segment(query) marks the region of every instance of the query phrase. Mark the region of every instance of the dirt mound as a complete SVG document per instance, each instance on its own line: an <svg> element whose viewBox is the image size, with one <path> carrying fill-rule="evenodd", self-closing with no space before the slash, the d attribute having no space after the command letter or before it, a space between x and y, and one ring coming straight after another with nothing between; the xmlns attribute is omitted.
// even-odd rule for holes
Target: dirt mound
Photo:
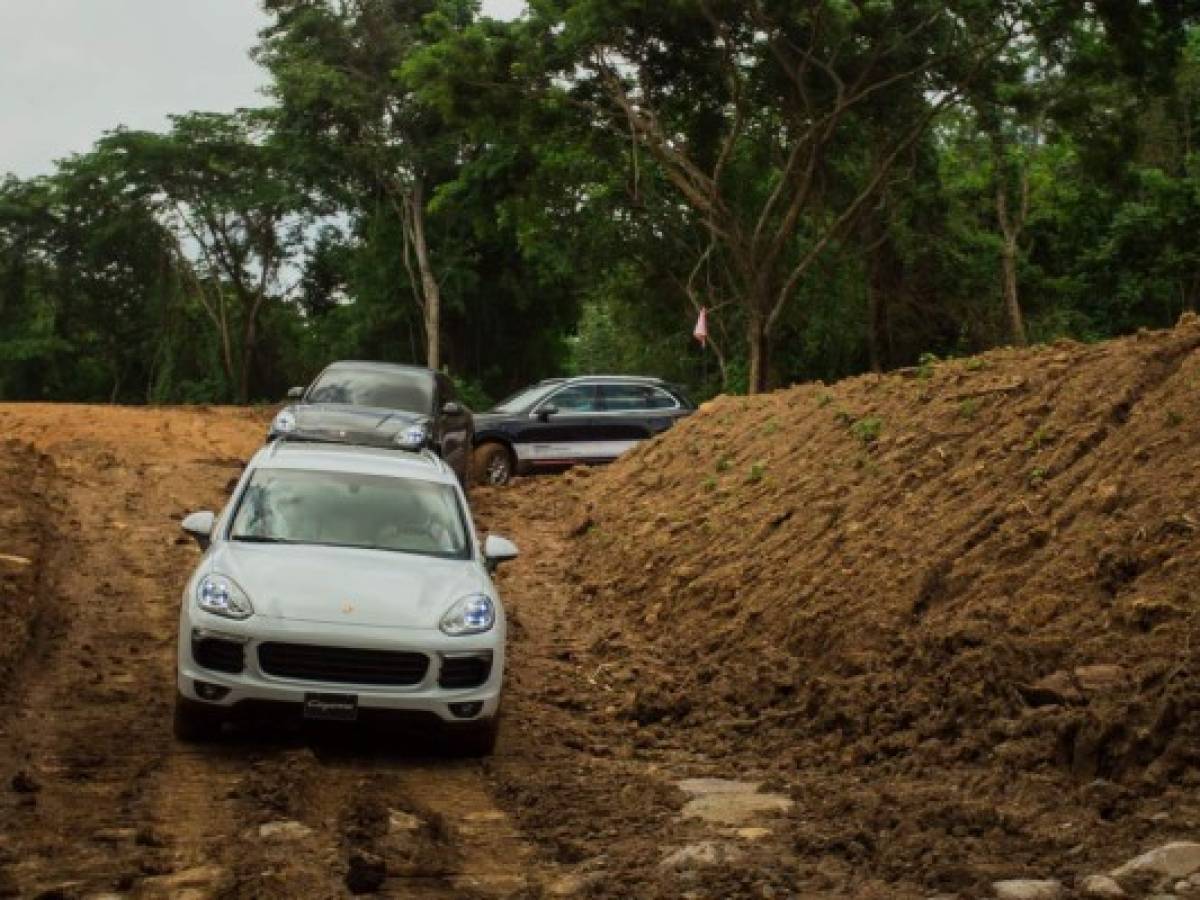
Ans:
<svg viewBox="0 0 1200 900"><path fill-rule="evenodd" d="M1200 666L1196 660L1200 535L1200 320L1188 316L1174 329L1090 347L1074 343L939 362L890 376L864 376L832 386L806 385L756 398L723 398L603 472L579 473L537 492L577 513L567 532L574 558L577 626L610 699L609 720L638 728L640 743L752 756L786 778L814 817L793 827L799 855L861 863L888 882L911 878L929 888L976 889L989 877L1049 864L1082 872L1148 834L1144 825L1083 839L1071 830L1071 815L1120 824L1144 799L1200 784Z"/></svg>
<svg viewBox="0 0 1200 900"><path fill-rule="evenodd" d="M51 465L49 460L21 442L11 439L0 442L0 685L8 684L14 668L30 642L39 610L38 602L40 565L48 536L50 499L47 492Z"/></svg>

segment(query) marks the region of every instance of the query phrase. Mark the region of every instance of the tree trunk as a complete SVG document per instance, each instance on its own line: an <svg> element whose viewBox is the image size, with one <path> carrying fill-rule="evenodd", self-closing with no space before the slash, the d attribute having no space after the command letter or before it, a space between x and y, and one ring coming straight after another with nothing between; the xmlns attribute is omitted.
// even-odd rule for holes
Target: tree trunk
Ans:
<svg viewBox="0 0 1200 900"><path fill-rule="evenodd" d="M769 337L767 332L765 319L756 312L751 318L748 325L749 363L748 394L755 394L767 392L769 379L768 373L769 361Z"/></svg>
<svg viewBox="0 0 1200 900"><path fill-rule="evenodd" d="M252 317L247 323L244 333L237 392L237 402L243 406L249 402L249 386L256 340L256 320ZM256 315L257 309L251 314Z"/></svg>
<svg viewBox="0 0 1200 900"><path fill-rule="evenodd" d="M888 296L897 281L894 265L895 261L886 233L878 233L882 230L876 222L867 227L866 233L869 243L867 344L871 371L881 373L888 364L885 338L887 330Z"/></svg>
<svg viewBox="0 0 1200 900"><path fill-rule="evenodd" d="M1011 340L1015 346L1027 346L1027 339L1019 299L1017 272L1018 251L1015 240L1010 240L1006 237L1002 252L1002 268L1004 295Z"/></svg>
<svg viewBox="0 0 1200 900"><path fill-rule="evenodd" d="M417 181L410 190L408 196L410 208L411 238L419 269L423 298L422 310L426 336L427 366L437 371L441 367L440 344L441 307L440 288L432 267L425 232L423 190L421 182Z"/></svg>

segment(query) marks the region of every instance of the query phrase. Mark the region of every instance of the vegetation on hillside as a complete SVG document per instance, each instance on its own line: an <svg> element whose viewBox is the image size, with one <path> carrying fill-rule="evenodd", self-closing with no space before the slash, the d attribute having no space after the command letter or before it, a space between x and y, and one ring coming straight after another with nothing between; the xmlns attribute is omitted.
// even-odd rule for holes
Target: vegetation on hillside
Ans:
<svg viewBox="0 0 1200 900"><path fill-rule="evenodd" d="M1081 4L1067 0L869 2L754 0L537 0L513 23L482 18L474 0L264 0L270 21L253 52L272 79L262 108L229 113L182 112L164 134L115 129L44 177L0 180L0 399L190 402L273 399L332 358L363 357L444 365L478 405L536 377L573 371L647 371L685 382L699 396L844 375L1061 336L1090 340L1173 322L1200 299L1200 17L1187 2ZM706 354L689 337L699 307L708 307L711 338Z"/></svg>

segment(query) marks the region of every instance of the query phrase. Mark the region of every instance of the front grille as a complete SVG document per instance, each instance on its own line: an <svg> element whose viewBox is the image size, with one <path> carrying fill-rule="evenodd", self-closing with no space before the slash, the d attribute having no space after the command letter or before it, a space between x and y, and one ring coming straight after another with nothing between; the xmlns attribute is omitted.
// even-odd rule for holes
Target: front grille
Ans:
<svg viewBox="0 0 1200 900"><path fill-rule="evenodd" d="M244 666L244 655L243 644L233 640L211 637L199 637L192 635L192 656L196 663L206 669L234 674L242 673Z"/></svg>
<svg viewBox="0 0 1200 900"><path fill-rule="evenodd" d="M480 686L487 680L490 674L492 663L491 654L486 655L443 658L439 678L439 685L443 688L452 689L471 688Z"/></svg>
<svg viewBox="0 0 1200 900"><path fill-rule="evenodd" d="M424 678L428 667L428 657L421 653L376 650L269 642L258 646L259 665L264 673L280 677L325 682L402 686L419 684Z"/></svg>

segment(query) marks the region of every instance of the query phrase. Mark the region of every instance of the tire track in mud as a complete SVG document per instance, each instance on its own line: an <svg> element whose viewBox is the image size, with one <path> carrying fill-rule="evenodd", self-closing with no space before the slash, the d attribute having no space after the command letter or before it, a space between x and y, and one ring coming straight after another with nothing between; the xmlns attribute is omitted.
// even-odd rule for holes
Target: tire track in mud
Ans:
<svg viewBox="0 0 1200 900"><path fill-rule="evenodd" d="M0 776L0 895L84 897L112 892L135 897L343 897L369 887L379 896L412 898L507 897L538 890L534 853L491 799L480 764L384 752L377 741L249 734L201 749L178 745L171 736L174 646L180 589L197 554L179 535L177 521L187 510L218 507L235 465L256 447L261 422L247 428L245 413L119 410L77 418L60 406L0 407L0 422L56 459L62 511L56 526L59 539L44 565L45 635L22 664L26 675L0 706ZM225 439L218 455L200 456L215 431ZM27 793L7 789L16 775Z"/></svg>

